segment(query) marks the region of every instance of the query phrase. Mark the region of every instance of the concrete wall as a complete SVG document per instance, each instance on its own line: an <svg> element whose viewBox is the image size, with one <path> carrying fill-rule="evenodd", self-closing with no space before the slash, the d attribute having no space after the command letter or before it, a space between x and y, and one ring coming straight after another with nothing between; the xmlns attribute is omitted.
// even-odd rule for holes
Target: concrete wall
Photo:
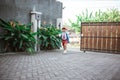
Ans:
<svg viewBox="0 0 120 80"><path fill-rule="evenodd" d="M34 5L36 7L36 11L41 12L42 12L42 24L46 23L47 24L52 23L50 24L56 25L56 19L58 18L62 18L62 3L58 1L54 0L1 0L0 3L0 17L6 20L15 20L20 22L21 23L25 24L30 22L30 13L33 8Z"/></svg>

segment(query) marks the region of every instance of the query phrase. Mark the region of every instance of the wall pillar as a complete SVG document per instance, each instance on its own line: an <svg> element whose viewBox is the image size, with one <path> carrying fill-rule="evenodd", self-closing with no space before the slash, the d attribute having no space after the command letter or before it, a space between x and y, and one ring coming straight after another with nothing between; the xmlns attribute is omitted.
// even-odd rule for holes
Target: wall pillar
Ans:
<svg viewBox="0 0 120 80"><path fill-rule="evenodd" d="M31 12L31 19L32 27L31 28L32 32L37 32L37 28L40 28L41 24L41 14L43 13L35 11L35 6ZM38 43L37 34L35 37L36 41L35 48L34 46L35 52L40 51L40 47L38 46L39 44Z"/></svg>

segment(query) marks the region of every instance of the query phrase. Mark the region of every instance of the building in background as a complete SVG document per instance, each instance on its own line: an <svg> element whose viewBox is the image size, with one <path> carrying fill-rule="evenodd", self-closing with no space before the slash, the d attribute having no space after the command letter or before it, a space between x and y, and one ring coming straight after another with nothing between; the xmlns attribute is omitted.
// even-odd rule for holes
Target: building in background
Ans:
<svg viewBox="0 0 120 80"><path fill-rule="evenodd" d="M0 18L7 20L14 20L19 22L23 24L30 23L30 12L33 10L34 6L37 12L41 12L42 13L41 18L41 24L43 25L47 24L51 24L55 26L58 26L56 25L57 23L57 19L61 18L62 20L62 10L63 4L60 2L56 0L1 0L0 3Z"/></svg>

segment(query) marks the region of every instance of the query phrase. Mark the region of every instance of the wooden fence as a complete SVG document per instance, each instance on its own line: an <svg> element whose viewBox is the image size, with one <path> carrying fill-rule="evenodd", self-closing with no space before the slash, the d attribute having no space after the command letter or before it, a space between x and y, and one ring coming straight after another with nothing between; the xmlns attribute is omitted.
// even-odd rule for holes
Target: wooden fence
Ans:
<svg viewBox="0 0 120 80"><path fill-rule="evenodd" d="M81 44L80 49L84 51L89 51L87 50L92 51L96 51L105 52L109 52L120 53L120 22L84 22L82 23L81 24Z"/></svg>

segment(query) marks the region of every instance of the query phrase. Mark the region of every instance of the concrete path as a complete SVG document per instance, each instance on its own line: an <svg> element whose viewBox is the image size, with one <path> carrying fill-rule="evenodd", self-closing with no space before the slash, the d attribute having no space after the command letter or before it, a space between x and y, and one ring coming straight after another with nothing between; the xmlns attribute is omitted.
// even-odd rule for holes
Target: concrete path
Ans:
<svg viewBox="0 0 120 80"><path fill-rule="evenodd" d="M68 53L66 54L61 53L63 52L62 50L46 51L47 52L42 51L39 53L33 55L19 54L10 54L0 55L0 80L120 80L120 55L118 54L101 53L89 52L85 53L78 51L80 50L73 49L69 49Z"/></svg>

